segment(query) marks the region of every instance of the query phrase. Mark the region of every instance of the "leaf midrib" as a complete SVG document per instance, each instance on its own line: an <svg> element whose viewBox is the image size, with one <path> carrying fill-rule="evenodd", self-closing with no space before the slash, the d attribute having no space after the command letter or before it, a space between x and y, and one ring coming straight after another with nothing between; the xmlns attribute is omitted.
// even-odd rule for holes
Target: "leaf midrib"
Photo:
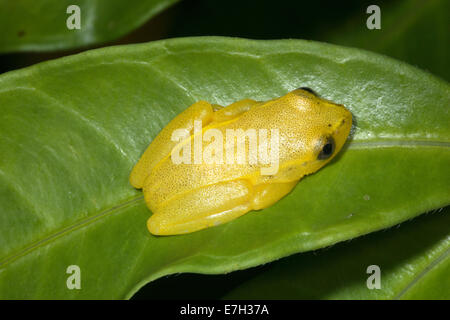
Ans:
<svg viewBox="0 0 450 320"><path fill-rule="evenodd" d="M73 231L81 228L98 220L106 217L113 213L124 209L144 199L143 195L139 195L128 199L117 205L108 208L98 213L75 222L71 225L64 227L57 231L24 247L16 252L8 255L0 261L0 269L4 268L9 264L31 252ZM400 140L369 140L365 141L361 140L355 140L350 143L348 148L354 150L363 149L396 148L421 147L450 148L450 142L434 140Z"/></svg>
<svg viewBox="0 0 450 320"><path fill-rule="evenodd" d="M0 268L4 268L8 264L23 256L32 251L44 245L65 235L74 230L80 229L82 227L90 224L108 215L126 208L144 199L144 195L141 195L130 198L119 204L104 210L98 213L80 220L49 235L41 239L36 241L29 245L19 250L15 253L8 255L4 259L0 260Z"/></svg>
<svg viewBox="0 0 450 320"><path fill-rule="evenodd" d="M371 148L375 149L380 148L392 148L399 147L397 148L412 147L435 147L450 148L450 141L428 140L403 140L397 139L393 140L387 139L382 140L354 140L349 144L348 149L364 149Z"/></svg>
<svg viewBox="0 0 450 320"><path fill-rule="evenodd" d="M450 248L447 248L442 254L437 257L432 261L418 274L392 299L396 300L400 300L409 290L413 288L416 283L417 283L423 278L450 255Z"/></svg>

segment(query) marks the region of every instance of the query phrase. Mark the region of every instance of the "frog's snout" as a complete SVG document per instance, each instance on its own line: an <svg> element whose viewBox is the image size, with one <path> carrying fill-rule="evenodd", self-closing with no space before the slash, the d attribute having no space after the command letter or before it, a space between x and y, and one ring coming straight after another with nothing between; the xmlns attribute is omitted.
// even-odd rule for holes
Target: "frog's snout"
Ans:
<svg viewBox="0 0 450 320"><path fill-rule="evenodd" d="M350 111L342 105L334 104L334 109L336 113L336 119L338 120L333 127L333 132L332 134L335 139L336 143L336 148L338 152L343 145L344 145L349 135L352 125L352 115Z"/></svg>
<svg viewBox="0 0 450 320"><path fill-rule="evenodd" d="M346 114L342 119L339 125L339 128L350 128L352 124L352 114L346 109L347 110Z"/></svg>
<svg viewBox="0 0 450 320"><path fill-rule="evenodd" d="M351 130L352 124L352 116L350 112L348 110L348 116L344 117L341 121L340 125L339 126L336 130L336 135L340 141L340 147L345 144L345 143L349 136Z"/></svg>

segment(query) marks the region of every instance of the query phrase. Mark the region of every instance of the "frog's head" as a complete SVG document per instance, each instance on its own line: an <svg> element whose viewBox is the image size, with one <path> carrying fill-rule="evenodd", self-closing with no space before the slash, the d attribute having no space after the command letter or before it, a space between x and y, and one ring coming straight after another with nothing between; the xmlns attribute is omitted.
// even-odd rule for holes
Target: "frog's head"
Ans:
<svg viewBox="0 0 450 320"><path fill-rule="evenodd" d="M295 158L297 158L296 163L301 165L303 174L308 174L316 171L330 161L341 149L348 137L352 124L352 113L342 105L333 102L319 97L315 92L308 88L299 88L278 99L285 101L284 105L289 105L294 109L289 112L288 121L292 125L293 137L297 137L296 144L303 146L297 149Z"/></svg>

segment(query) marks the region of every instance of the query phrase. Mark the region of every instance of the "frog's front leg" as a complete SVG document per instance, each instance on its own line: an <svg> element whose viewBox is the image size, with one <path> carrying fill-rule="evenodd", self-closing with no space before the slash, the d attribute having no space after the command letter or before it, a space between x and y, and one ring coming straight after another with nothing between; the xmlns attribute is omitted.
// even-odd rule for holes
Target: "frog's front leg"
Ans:
<svg viewBox="0 0 450 320"><path fill-rule="evenodd" d="M266 208L272 205L288 194L296 185L299 181L291 181L293 182L277 183L272 183L262 184L254 186L254 195L252 201L252 210L258 210Z"/></svg>
<svg viewBox="0 0 450 320"><path fill-rule="evenodd" d="M167 126L163 128L147 148L143 155L133 169L130 176L130 182L134 187L139 189L143 187L145 180L156 164L169 154L178 142L171 139L174 131L178 129L186 130L186 133L192 134L194 126L194 121L198 120L202 121L202 126L208 125L212 120L214 112L211 104L205 101L199 101L192 105L169 122Z"/></svg>
<svg viewBox="0 0 450 320"><path fill-rule="evenodd" d="M158 206L153 214L149 219L147 223L147 227L152 234L159 235L171 235L189 233L209 227L218 225L232 220L246 213L251 210L251 204L253 193L253 186L246 180L237 180L218 183L200 188L186 194L177 195Z"/></svg>

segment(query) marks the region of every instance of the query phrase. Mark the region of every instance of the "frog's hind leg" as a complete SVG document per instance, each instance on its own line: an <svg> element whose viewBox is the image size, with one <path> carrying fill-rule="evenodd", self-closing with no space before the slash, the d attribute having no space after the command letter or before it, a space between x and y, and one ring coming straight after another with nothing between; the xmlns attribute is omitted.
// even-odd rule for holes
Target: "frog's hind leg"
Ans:
<svg viewBox="0 0 450 320"><path fill-rule="evenodd" d="M262 184L254 186L254 194L252 200L252 210L258 210L266 208L272 205L288 194L296 185L298 181L294 181L292 182L278 183Z"/></svg>
<svg viewBox="0 0 450 320"><path fill-rule="evenodd" d="M213 115L213 122L221 122L230 120L240 115L245 112L249 111L253 107L262 104L262 102L257 101L250 99L244 99L239 101L238 101L229 105L225 107L221 107L216 105L213 105L215 111Z"/></svg>
<svg viewBox="0 0 450 320"><path fill-rule="evenodd" d="M161 131L150 144L133 169L130 176L130 182L134 187L139 189L143 187L145 180L156 164L169 154L178 142L171 139L173 132L178 129L185 130L186 134L191 134L194 127L194 120L202 121L202 127L208 125L212 120L214 111L211 104L205 101L199 101L192 105L169 122L169 124L161 130Z"/></svg>
<svg viewBox="0 0 450 320"><path fill-rule="evenodd" d="M159 235L171 235L189 233L209 227L218 225L232 220L246 213L251 210L251 201L253 192L251 184L245 180L237 180L209 185L182 195L178 195L166 202L161 204L147 222L147 227L152 234Z"/></svg>

